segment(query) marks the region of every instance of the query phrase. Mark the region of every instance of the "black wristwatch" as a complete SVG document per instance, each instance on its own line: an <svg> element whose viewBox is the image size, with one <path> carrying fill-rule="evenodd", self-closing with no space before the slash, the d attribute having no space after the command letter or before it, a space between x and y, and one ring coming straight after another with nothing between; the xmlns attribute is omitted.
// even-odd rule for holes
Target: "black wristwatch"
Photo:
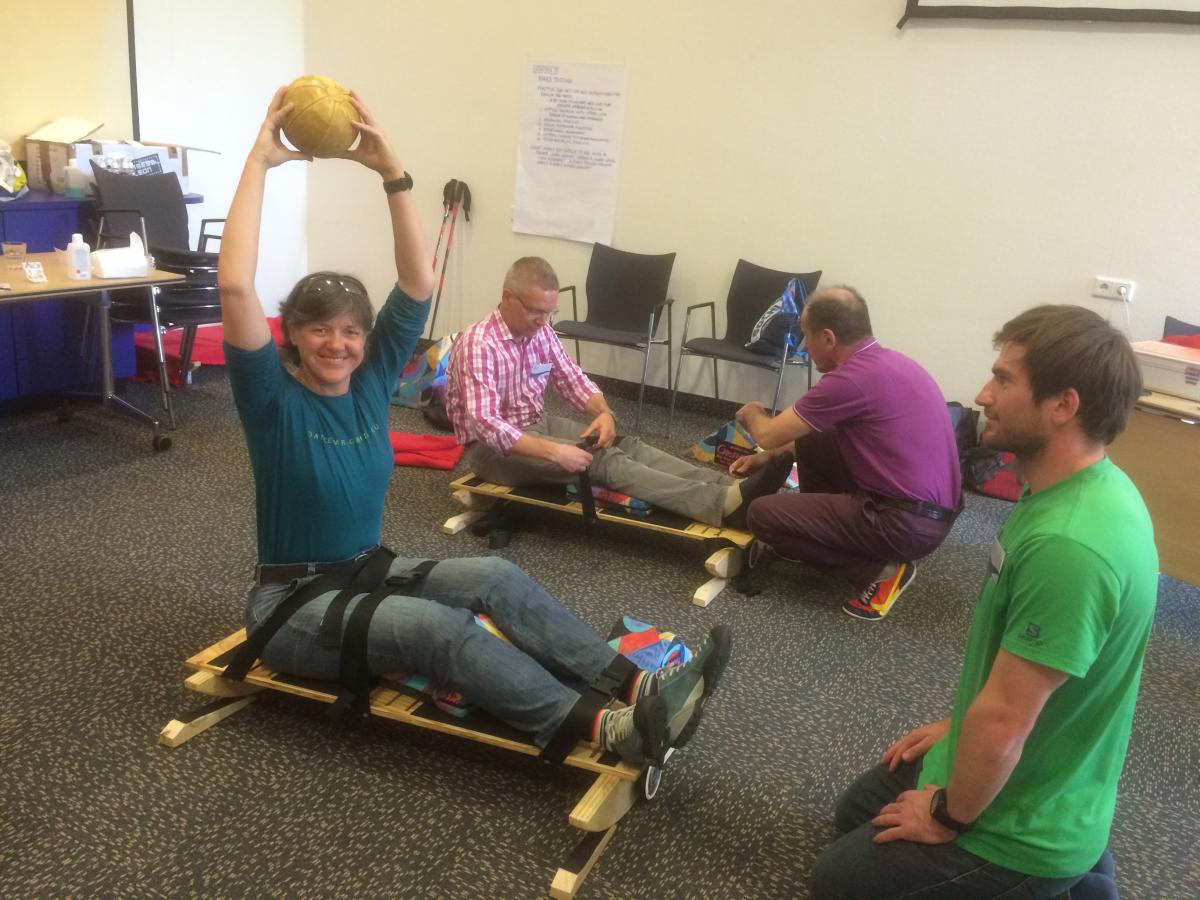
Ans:
<svg viewBox="0 0 1200 900"><path fill-rule="evenodd" d="M387 194L391 194L411 190L414 183L410 174L404 171L403 177L392 180L383 182L383 188Z"/></svg>
<svg viewBox="0 0 1200 900"><path fill-rule="evenodd" d="M962 822L952 817L947 810L946 790L939 788L933 795L930 807L930 813L933 819L959 835L973 828L974 822Z"/></svg>

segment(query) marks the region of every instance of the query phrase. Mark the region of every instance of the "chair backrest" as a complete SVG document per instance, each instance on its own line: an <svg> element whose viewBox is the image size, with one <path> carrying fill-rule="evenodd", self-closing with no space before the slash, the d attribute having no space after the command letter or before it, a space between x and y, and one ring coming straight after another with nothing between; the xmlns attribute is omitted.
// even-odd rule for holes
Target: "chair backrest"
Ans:
<svg viewBox="0 0 1200 900"><path fill-rule="evenodd" d="M727 320L725 339L742 345L749 341L752 329L769 306L781 296L792 278L800 278L809 296L815 291L822 274L820 270L808 273L791 273L772 270L751 263L744 259L738 259L726 302ZM799 306L799 295L797 291L797 303Z"/></svg>
<svg viewBox="0 0 1200 900"><path fill-rule="evenodd" d="M97 205L102 209L138 209L145 221L148 244L152 247L189 250L188 218L182 191L177 176L173 173L146 175L134 175L110 172L92 162L96 180ZM105 231L111 235L126 235L140 230L140 224L132 214L118 213L107 217Z"/></svg>
<svg viewBox="0 0 1200 900"><path fill-rule="evenodd" d="M1175 318L1170 316L1166 316L1164 321L1163 338L1177 336L1191 336L1200 334L1200 326L1194 325Z"/></svg>
<svg viewBox="0 0 1200 900"><path fill-rule="evenodd" d="M593 247L586 280L587 311L586 320L589 324L606 328L644 333L652 308L666 299L675 253L659 254L642 254L619 250L596 242ZM662 310L653 318L656 330Z"/></svg>

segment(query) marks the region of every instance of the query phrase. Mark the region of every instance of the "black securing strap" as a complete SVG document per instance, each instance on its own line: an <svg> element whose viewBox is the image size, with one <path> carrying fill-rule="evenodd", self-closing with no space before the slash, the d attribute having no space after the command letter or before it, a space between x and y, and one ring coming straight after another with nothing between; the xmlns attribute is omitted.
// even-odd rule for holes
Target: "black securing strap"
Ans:
<svg viewBox="0 0 1200 900"><path fill-rule="evenodd" d="M271 639L288 619L302 607L322 594L343 587L346 582L345 574L328 574L317 578L295 590L279 603L271 614L237 649L223 673L226 678L236 681L242 681Z"/></svg>
<svg viewBox="0 0 1200 900"><path fill-rule="evenodd" d="M602 697L605 702L617 696L628 687L640 671L639 667L627 657L618 653L587 690Z"/></svg>
<svg viewBox="0 0 1200 900"><path fill-rule="evenodd" d="M581 738L590 738L591 730L596 716L604 706L604 701L595 693L590 690L582 694L569 712L539 756L542 761L556 765L561 763L570 753Z"/></svg>
<svg viewBox="0 0 1200 900"><path fill-rule="evenodd" d="M370 621L381 601L405 588L411 588L421 583L439 562L435 560L425 560L406 572L391 576L357 603L347 622L341 643L340 691L331 711L335 718L347 713L355 717L369 716L371 679L368 656L368 638Z"/></svg>
<svg viewBox="0 0 1200 900"><path fill-rule="evenodd" d="M353 596L370 591L382 584L396 555L386 548L381 546L365 559L361 563L349 576L349 583L332 600L322 620L319 638L320 645L329 648L335 648L341 645L342 626L345 610Z"/></svg>
<svg viewBox="0 0 1200 900"><path fill-rule="evenodd" d="M580 501L582 505L584 517L593 522L597 521L596 506L591 484L590 476L587 467L578 472L578 488ZM598 440L598 435L590 434L578 443L577 447L590 452L593 451Z"/></svg>

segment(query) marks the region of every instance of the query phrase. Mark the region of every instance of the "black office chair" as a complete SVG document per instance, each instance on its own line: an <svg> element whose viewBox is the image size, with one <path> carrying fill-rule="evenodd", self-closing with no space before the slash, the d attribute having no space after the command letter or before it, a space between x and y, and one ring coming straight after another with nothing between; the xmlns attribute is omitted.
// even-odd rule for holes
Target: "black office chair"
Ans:
<svg viewBox="0 0 1200 900"><path fill-rule="evenodd" d="M677 364L668 421L669 434L679 385L680 370L685 356L701 356L712 360L715 399L719 399L718 360L768 369L779 373L772 404L772 412L776 410L786 365L799 362L786 345L780 355L767 355L749 350L745 346L750 340L751 332L761 316L782 294L792 278L799 278L808 296L815 291L822 272L792 273L770 270L739 258L735 269L726 302L727 326L724 338L716 338L715 301L710 301L689 306L686 311L681 350ZM690 317L694 310L709 308L712 336L688 339ZM812 382L811 366L806 362L809 388Z"/></svg>
<svg viewBox="0 0 1200 900"><path fill-rule="evenodd" d="M555 333L575 340L576 359L581 361L579 344L581 340L638 350L643 354L643 368L634 431L638 431L648 368L650 347L654 344L666 344L668 351L667 369L668 389L671 388L670 354L672 343L672 330L669 309L674 301L666 296L676 253L654 255L634 253L594 243L586 279L587 317L579 322L575 285L561 287L560 293L571 291L573 320L554 322ZM667 337L665 341L655 337L663 310L667 310Z"/></svg>
<svg viewBox="0 0 1200 900"><path fill-rule="evenodd" d="M183 274L187 281L154 289L155 305L153 310L143 292L115 292L111 313L113 320L149 324L156 329L156 348L165 406L173 428L174 418L161 334L165 329L184 328L180 349L181 376L186 379L198 326L221 322L220 300L216 281L218 253L207 252L209 242L221 236L208 230L225 219L203 219L197 252L190 249L187 210L176 174L134 175L110 172L92 162L97 184L98 247L108 246L134 232L139 233L157 269Z"/></svg>

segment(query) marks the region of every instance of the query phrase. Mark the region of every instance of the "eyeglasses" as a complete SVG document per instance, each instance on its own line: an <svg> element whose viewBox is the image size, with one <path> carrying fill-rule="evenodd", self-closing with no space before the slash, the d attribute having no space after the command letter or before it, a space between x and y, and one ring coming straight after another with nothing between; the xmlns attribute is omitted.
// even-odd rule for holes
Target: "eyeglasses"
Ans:
<svg viewBox="0 0 1200 900"><path fill-rule="evenodd" d="M548 323L553 323L554 319L558 312L557 308L550 310L543 310L534 308L528 305L525 301L519 294L509 291L510 295L515 298L525 311L534 319L543 319Z"/></svg>
<svg viewBox="0 0 1200 900"><path fill-rule="evenodd" d="M347 293L364 297L368 296L362 285L354 279L318 274L308 276L299 283L296 296L304 295L317 296L333 296L340 293Z"/></svg>

